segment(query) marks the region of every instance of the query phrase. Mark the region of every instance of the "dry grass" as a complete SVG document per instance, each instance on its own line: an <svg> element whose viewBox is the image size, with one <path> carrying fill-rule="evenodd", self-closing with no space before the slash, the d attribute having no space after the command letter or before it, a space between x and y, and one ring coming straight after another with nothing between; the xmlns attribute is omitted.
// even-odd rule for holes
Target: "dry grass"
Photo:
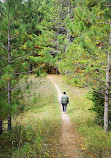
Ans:
<svg viewBox="0 0 111 158"><path fill-rule="evenodd" d="M63 76L55 76L55 82L58 84L62 91L66 91L67 95L69 96L69 100L70 100L68 107L68 113L70 117L73 127L79 132L80 136L78 139L78 143L80 147L85 151L88 156L88 157L95 158L110 158L111 156L111 143L110 139L111 137L109 132L109 135L104 134L104 132L103 128L98 126L94 121L95 117L95 113L89 110L92 106L92 102L86 98L87 90L87 89L75 87L66 83L64 78L63 80L62 77Z"/></svg>
<svg viewBox="0 0 111 158"><path fill-rule="evenodd" d="M27 90L23 90L24 94L24 98L20 101L25 105L24 112L16 116L13 116L13 131L10 133L5 133L0 137L2 146L0 150L2 157L11 157L15 158L24 157L31 157L35 158L40 157L49 158L47 157L55 158L53 157L62 158L63 155L61 155L59 139L61 137L60 132L61 123L60 114L60 109L57 97L57 93L50 81L45 78L36 78L33 76L29 76L28 79L29 86ZM60 87L61 91L65 91L69 97L70 102L68 106L68 114L71 120L73 128L79 132L80 136L77 141L82 150L87 153L86 157L95 158L111 158L111 132L109 135L105 135L102 128L95 124L94 121L95 117L95 113L88 110L92 107L92 102L87 99L86 96L87 90L85 89L74 87L65 83L59 74L58 76L55 76L55 81ZM22 79L21 83L24 83L24 79Z"/></svg>
<svg viewBox="0 0 111 158"><path fill-rule="evenodd" d="M29 85L27 89L23 89L22 91L23 93L24 99L21 100L21 103L25 105L24 110L23 112L17 115L14 115L12 121L13 127L13 131L9 134L10 133L5 133L2 138L2 145L6 147L6 148L7 149L1 150L1 154L5 156L10 155L10 157L16 158L23 157L31 157L35 158L40 157L57 157L61 157L59 140L60 134L61 121L60 114L60 109L57 97L57 95L56 91L53 86L47 78L36 78L32 75L33 76L28 76L28 79L27 84ZM25 81L23 78L20 82L24 85Z"/></svg>

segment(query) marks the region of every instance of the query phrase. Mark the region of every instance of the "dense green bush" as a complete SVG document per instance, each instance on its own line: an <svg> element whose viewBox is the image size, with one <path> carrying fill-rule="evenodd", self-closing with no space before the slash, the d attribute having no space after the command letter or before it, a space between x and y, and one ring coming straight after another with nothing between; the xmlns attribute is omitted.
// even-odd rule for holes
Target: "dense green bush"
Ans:
<svg viewBox="0 0 111 158"><path fill-rule="evenodd" d="M103 125L104 110L104 94L101 93L93 90L94 91L89 91L87 95L87 98L91 100L92 100L93 104L93 107L88 110L92 110L95 111L97 115L96 114L96 119L97 123L98 123L102 125Z"/></svg>

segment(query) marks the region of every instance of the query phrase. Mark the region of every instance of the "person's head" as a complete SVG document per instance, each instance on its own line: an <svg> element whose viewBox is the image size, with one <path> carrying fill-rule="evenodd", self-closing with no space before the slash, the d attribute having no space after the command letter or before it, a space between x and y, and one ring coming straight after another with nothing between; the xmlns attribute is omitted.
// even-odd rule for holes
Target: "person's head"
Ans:
<svg viewBox="0 0 111 158"><path fill-rule="evenodd" d="M66 94L66 92L63 92L63 94Z"/></svg>

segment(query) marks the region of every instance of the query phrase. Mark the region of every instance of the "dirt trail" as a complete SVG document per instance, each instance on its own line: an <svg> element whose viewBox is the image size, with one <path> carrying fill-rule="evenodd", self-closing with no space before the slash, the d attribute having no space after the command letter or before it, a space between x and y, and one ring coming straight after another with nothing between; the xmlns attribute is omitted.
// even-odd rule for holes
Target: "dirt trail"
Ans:
<svg viewBox="0 0 111 158"><path fill-rule="evenodd" d="M70 119L68 116L68 114L63 113L65 112L61 112L62 122L61 134L62 133L61 139L60 142L61 140L62 149L64 156L64 157L71 158L84 158L83 154L82 154L77 147L76 142L76 136L74 135L74 131L72 129ZM58 98L60 102L61 95L61 92L58 86L55 81L55 79L53 75L49 75L48 77L54 85L58 93ZM62 107L61 106L61 111L62 111Z"/></svg>

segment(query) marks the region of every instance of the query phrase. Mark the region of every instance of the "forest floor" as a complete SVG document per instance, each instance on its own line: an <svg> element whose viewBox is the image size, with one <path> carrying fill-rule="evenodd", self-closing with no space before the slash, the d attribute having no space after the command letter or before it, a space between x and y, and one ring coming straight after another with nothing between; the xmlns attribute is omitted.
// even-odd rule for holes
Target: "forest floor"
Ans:
<svg viewBox="0 0 111 158"><path fill-rule="evenodd" d="M64 154L64 156L68 158L68 157L71 158L82 158L84 157L82 151L79 151L81 150L77 147L77 143L76 139L77 140L76 136L77 136L74 131L73 129L72 131L72 127L69 116L63 112L62 111L62 107L60 104L61 108L61 114L62 122L61 133L61 137L60 142L62 146L62 151ZM57 81L54 75L48 75L48 77L54 85L58 93L58 98L60 103L61 94L61 91L57 83Z"/></svg>

